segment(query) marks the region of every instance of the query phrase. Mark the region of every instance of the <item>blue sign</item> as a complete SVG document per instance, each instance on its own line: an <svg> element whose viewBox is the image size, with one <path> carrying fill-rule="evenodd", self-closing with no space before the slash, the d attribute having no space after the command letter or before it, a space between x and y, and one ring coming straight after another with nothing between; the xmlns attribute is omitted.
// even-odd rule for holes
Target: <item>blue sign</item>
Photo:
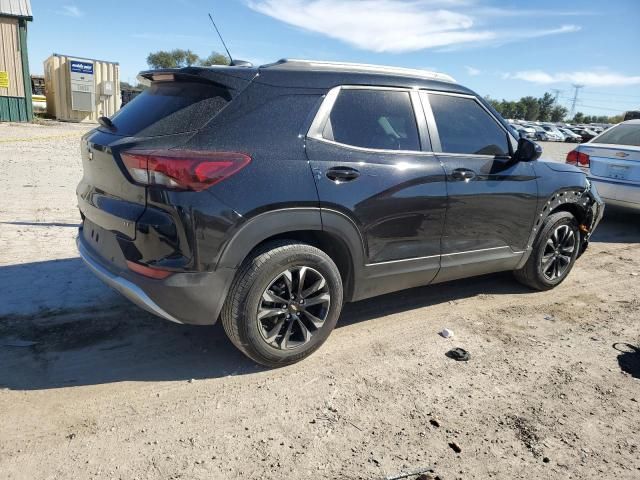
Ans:
<svg viewBox="0 0 640 480"><path fill-rule="evenodd" d="M92 63L77 61L71 61L71 67L70 65L71 72L85 74L93 75L94 71L94 64Z"/></svg>

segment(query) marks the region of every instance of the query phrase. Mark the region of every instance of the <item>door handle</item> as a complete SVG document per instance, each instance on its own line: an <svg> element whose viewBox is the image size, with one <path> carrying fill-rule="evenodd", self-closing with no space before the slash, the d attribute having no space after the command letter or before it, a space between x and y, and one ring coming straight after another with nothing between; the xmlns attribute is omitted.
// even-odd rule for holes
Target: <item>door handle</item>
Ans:
<svg viewBox="0 0 640 480"><path fill-rule="evenodd" d="M360 174L357 170L350 167L338 166L330 169L326 172L326 176L331 180L337 182L347 182L352 181L358 178Z"/></svg>
<svg viewBox="0 0 640 480"><path fill-rule="evenodd" d="M451 178L455 180L468 182L476 177L476 173L471 170L463 168L459 168L452 171Z"/></svg>

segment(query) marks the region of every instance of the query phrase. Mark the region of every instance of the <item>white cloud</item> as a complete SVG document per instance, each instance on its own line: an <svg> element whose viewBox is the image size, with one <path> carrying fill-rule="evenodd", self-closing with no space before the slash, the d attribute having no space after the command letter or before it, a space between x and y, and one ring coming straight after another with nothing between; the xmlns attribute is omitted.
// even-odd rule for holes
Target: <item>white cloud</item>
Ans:
<svg viewBox="0 0 640 480"><path fill-rule="evenodd" d="M509 36L514 39L523 38L534 38L557 34L568 33L573 33L581 30L581 27L576 25L563 25L557 28L542 30L532 30L517 31L511 32Z"/></svg>
<svg viewBox="0 0 640 480"><path fill-rule="evenodd" d="M77 17L82 17L84 14L77 6L71 5L66 5L62 7L61 13L64 15L79 18Z"/></svg>
<svg viewBox="0 0 640 480"><path fill-rule="evenodd" d="M516 79L541 84L574 83L589 86L625 86L640 85L640 76L629 76L613 72L605 71L594 71L582 72L584 71L551 73L539 70L530 70L512 73L503 74L503 78L508 79Z"/></svg>
<svg viewBox="0 0 640 480"><path fill-rule="evenodd" d="M501 30L499 35L497 35L492 39L482 42L477 42L471 45L450 45L439 50L444 52L455 51L464 48L477 48L487 46L499 46L519 41L553 35L568 33L573 33L581 30L581 27L576 25L564 25L557 28L537 30Z"/></svg>
<svg viewBox="0 0 640 480"><path fill-rule="evenodd" d="M340 40L359 48L379 52L403 52L467 42L489 39L493 37L493 32L473 30L473 18L463 14L441 9L427 10L424 1L400 2L393 0L364 0L360 1L314 0L307 2L300 0L261 0L250 2L250 7L259 12L295 26Z"/></svg>
<svg viewBox="0 0 640 480"><path fill-rule="evenodd" d="M471 66L465 66L465 68L467 72L468 75L473 76L477 76L481 74L481 70Z"/></svg>
<svg viewBox="0 0 640 480"><path fill-rule="evenodd" d="M491 19L520 14L517 10L501 9L485 9L472 0L256 0L247 0L249 7L258 12L299 28L328 36L364 50L395 53L408 52L440 47L471 46L505 43L511 41L577 31L579 26L569 25L543 30L529 30L525 31L500 28L488 28ZM524 14L533 15L530 11Z"/></svg>

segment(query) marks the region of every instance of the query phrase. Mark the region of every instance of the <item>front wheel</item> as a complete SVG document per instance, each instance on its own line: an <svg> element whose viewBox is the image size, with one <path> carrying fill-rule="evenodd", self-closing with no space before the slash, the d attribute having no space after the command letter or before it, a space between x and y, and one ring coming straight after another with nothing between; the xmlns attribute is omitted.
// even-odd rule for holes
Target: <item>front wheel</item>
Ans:
<svg viewBox="0 0 640 480"><path fill-rule="evenodd" d="M537 290L549 290L561 283L567 277L573 266L578 255L580 244L580 233L578 223L574 216L567 212L558 212L549 216L544 223L539 234L534 243L531 255L523 268L514 272L517 280L530 287Z"/></svg>
<svg viewBox="0 0 640 480"><path fill-rule="evenodd" d="M343 300L343 289L340 273L332 259L321 250L310 245L284 241L268 245L256 252L244 262L231 288L221 314L222 323L228 336L235 346L257 363L270 367L284 366L298 361L310 355L322 345L333 329L341 312Z"/></svg>

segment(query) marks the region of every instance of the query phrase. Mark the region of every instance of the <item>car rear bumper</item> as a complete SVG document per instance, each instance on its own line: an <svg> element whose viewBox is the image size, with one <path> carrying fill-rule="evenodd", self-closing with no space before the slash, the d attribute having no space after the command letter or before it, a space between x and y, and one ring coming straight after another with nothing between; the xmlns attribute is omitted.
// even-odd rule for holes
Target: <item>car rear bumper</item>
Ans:
<svg viewBox="0 0 640 480"><path fill-rule="evenodd" d="M640 185L634 185L620 182L604 180L592 177L589 177L590 181L595 185L600 196L607 205L617 206L636 210L640 210Z"/></svg>
<svg viewBox="0 0 640 480"><path fill-rule="evenodd" d="M162 318L178 323L202 325L212 324L216 322L235 274L236 269L222 268L214 272L196 273L176 273L163 280L151 279L121 268L100 256L87 242L81 232L76 240L79 253L84 262L97 277L141 308Z"/></svg>

